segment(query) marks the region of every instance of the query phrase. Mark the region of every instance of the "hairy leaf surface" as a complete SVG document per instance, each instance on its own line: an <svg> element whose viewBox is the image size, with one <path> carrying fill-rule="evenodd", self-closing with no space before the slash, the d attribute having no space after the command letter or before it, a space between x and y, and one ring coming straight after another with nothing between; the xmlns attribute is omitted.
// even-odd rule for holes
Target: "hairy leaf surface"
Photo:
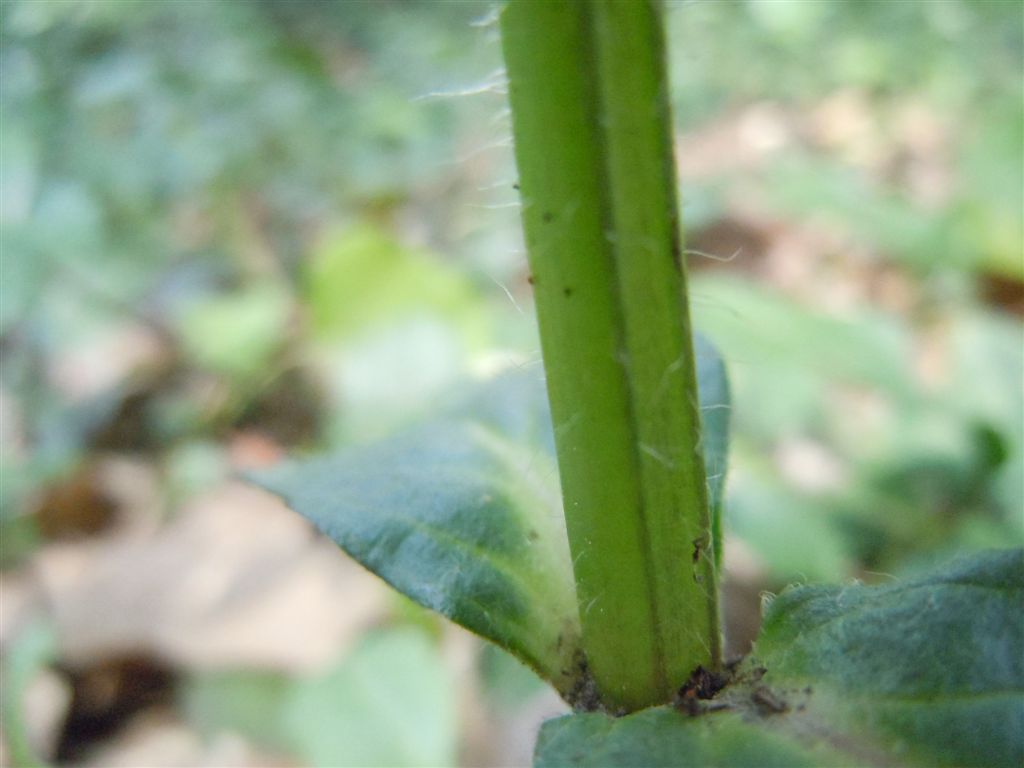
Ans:
<svg viewBox="0 0 1024 768"><path fill-rule="evenodd" d="M253 476L254 481L277 495L342 547L348 554L410 598L511 651L570 699L582 679L579 650L580 627L557 480L551 423L543 381L536 373L508 373L442 409L444 418L376 444L331 457L289 463ZM699 340L698 373L707 420L704 442L715 498L720 498L724 474L728 397L722 363L710 343Z"/></svg>
<svg viewBox="0 0 1024 768"><path fill-rule="evenodd" d="M836 755L806 748L789 736L747 721L736 713L724 712L705 717L693 717L668 707L657 707L622 718L615 718L599 713L576 714L549 721L542 728L536 748L534 768L560 768L565 765L610 768L671 768L717 766L741 768L816 768L820 766L840 764Z"/></svg>
<svg viewBox="0 0 1024 768"><path fill-rule="evenodd" d="M909 763L927 765L1021 765L1024 752L1024 550L1007 550L966 557L939 571L881 587L804 587L786 592L769 604L755 654L769 671L762 682L785 695L811 687L804 709L793 713L794 727L813 727L815 723L829 723L829 733L861 737L868 733L878 748Z"/></svg>
<svg viewBox="0 0 1024 768"><path fill-rule="evenodd" d="M541 481L555 473L549 458L537 451L520 448L479 423L455 421L430 424L374 446L334 457L283 466L259 475L258 482L307 517L351 556L412 599L512 651L567 694L579 632L565 532L559 528L557 497Z"/></svg>
<svg viewBox="0 0 1024 768"><path fill-rule="evenodd" d="M1024 549L982 553L959 560L943 569L886 586L804 587L788 590L770 603L754 654L741 667L734 682L711 701L693 701L698 716L664 707L617 719L600 714L572 715L545 723L534 760L538 766L698 766L799 765L1018 766L1024 756Z"/></svg>

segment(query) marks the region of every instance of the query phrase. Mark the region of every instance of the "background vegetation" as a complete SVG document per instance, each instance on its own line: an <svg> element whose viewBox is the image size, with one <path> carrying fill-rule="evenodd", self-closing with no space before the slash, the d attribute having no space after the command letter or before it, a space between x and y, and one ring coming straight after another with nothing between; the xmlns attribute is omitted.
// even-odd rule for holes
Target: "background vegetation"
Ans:
<svg viewBox="0 0 1024 768"><path fill-rule="evenodd" d="M264 765L525 763L536 723L559 706L515 663L386 593L271 499L234 481L235 473L299 453L364 443L459 399L472 382L514 365L542 376L519 225L498 41L488 3L22 1L0 4L0 247L0 482L3 615L0 640L7 670L4 721L8 762L17 758L20 713L33 749L60 763ZM1024 12L1018 2L772 2L671 4L669 22L679 161L697 324L723 350L733 381L733 451L726 516L726 603L730 653L743 653L757 626L759 594L795 581L885 580L952 553L1024 541L1024 330Z"/></svg>

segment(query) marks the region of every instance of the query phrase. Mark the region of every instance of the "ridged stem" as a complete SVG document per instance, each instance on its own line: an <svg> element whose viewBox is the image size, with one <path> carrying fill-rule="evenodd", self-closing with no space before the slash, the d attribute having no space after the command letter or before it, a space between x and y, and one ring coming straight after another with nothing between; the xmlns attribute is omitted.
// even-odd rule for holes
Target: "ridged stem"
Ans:
<svg viewBox="0 0 1024 768"><path fill-rule="evenodd" d="M699 664L714 669L720 661L717 590L704 467L700 449L700 425L693 350L675 191L661 5L647 0L510 0L502 15L502 35L509 85L525 232L555 431L563 496L587 660L605 707L626 711L666 702Z"/></svg>

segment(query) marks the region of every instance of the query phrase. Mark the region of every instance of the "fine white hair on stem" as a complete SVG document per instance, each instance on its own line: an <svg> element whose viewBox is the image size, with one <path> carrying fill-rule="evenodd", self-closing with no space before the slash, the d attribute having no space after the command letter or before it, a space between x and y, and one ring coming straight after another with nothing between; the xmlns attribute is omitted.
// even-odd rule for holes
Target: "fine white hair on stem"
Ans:
<svg viewBox="0 0 1024 768"><path fill-rule="evenodd" d="M412 101L417 102L444 99L458 98L486 94L506 95L508 91L508 84L507 75L502 67L491 72L479 83L459 88L433 91L413 97Z"/></svg>
<svg viewBox="0 0 1024 768"><path fill-rule="evenodd" d="M460 164L464 163L486 152L496 149L508 148L512 146L512 137L509 135L478 147L469 151L461 156L456 158L456 162Z"/></svg>
<svg viewBox="0 0 1024 768"><path fill-rule="evenodd" d="M488 273L485 273L489 279L497 285L505 294L514 307L519 313L521 315L526 316L525 313L507 286L492 275Z"/></svg>
<svg viewBox="0 0 1024 768"><path fill-rule="evenodd" d="M652 458L660 464L668 469L674 469L675 465L673 461L650 445L645 443L640 443L639 447L641 451Z"/></svg>
<svg viewBox="0 0 1024 768"><path fill-rule="evenodd" d="M568 419L558 424L554 425L554 430L556 437L570 432L578 423L582 417L582 413L578 411Z"/></svg>
<svg viewBox="0 0 1024 768"><path fill-rule="evenodd" d="M481 185L476 187L476 191L481 192L485 192L497 190L504 190L514 188L514 186L517 182L517 180L513 178L507 178L488 184Z"/></svg>
<svg viewBox="0 0 1024 768"><path fill-rule="evenodd" d="M473 28L488 28L497 26L498 22L500 18L501 8L500 4L494 4L483 14L469 22L469 26Z"/></svg>
<svg viewBox="0 0 1024 768"><path fill-rule="evenodd" d="M714 254L694 249L688 249L684 250L684 254L702 257L721 262L727 263L732 261L742 254L742 248L738 248L733 254L727 257Z"/></svg>
<svg viewBox="0 0 1024 768"><path fill-rule="evenodd" d="M486 204L478 203L467 203L466 207L470 208L488 210L498 210L515 209L521 207L521 203L517 201L509 201L511 202Z"/></svg>
<svg viewBox="0 0 1024 768"><path fill-rule="evenodd" d="M503 107L493 114L488 123L491 125L505 125L509 123L511 116L511 109L507 107Z"/></svg>
<svg viewBox="0 0 1024 768"><path fill-rule="evenodd" d="M535 351L523 359L517 359L511 356L509 358L510 361L508 367L520 371L524 371L528 368L536 366L542 363L542 356L539 351Z"/></svg>

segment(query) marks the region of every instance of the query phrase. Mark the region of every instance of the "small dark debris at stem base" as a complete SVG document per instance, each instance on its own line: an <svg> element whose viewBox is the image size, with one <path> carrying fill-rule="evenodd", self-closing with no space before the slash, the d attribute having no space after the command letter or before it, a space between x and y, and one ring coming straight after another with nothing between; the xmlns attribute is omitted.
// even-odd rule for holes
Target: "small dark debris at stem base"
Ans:
<svg viewBox="0 0 1024 768"><path fill-rule="evenodd" d="M698 666L691 675L686 684L681 688L679 694L683 695L689 691L693 691L694 695L700 699L711 699L724 688L728 681L726 677L718 673L707 670L702 666Z"/></svg>
<svg viewBox="0 0 1024 768"><path fill-rule="evenodd" d="M698 563L703 549L704 541L702 537L699 537L692 540L693 548L692 561L694 564Z"/></svg>
<svg viewBox="0 0 1024 768"><path fill-rule="evenodd" d="M698 666L687 681L678 691L673 701L674 707L692 716L699 714L703 709L698 702L702 700L710 700L721 690L725 687L728 681L727 677L718 673L707 670L702 666Z"/></svg>
<svg viewBox="0 0 1024 768"><path fill-rule="evenodd" d="M515 182L512 186L514 190L519 190L520 188L520 186L518 182L516 184Z"/></svg>
<svg viewBox="0 0 1024 768"><path fill-rule="evenodd" d="M577 712L603 711L604 707L598 691L596 682L589 671L589 666L583 653L579 651L575 661L575 683L572 689L565 698L572 708Z"/></svg>
<svg viewBox="0 0 1024 768"><path fill-rule="evenodd" d="M530 273L527 277L527 282L532 286L536 285L537 283L537 279L535 275L531 274Z"/></svg>
<svg viewBox="0 0 1024 768"><path fill-rule="evenodd" d="M788 704L765 686L759 686L751 693L751 700L758 710L762 715L777 714L782 713L788 710Z"/></svg>

